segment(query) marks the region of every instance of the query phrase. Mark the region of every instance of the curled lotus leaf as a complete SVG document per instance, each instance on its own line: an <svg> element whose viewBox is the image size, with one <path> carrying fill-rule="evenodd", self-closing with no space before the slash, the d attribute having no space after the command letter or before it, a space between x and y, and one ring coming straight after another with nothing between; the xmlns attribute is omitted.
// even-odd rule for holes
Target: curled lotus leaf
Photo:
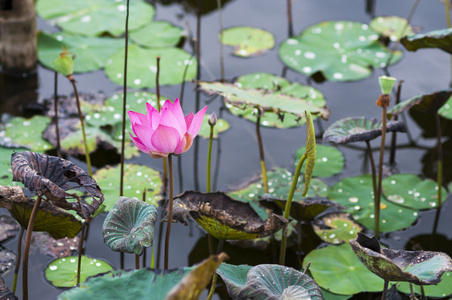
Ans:
<svg viewBox="0 0 452 300"><path fill-rule="evenodd" d="M301 299L324 300L321 290L314 280L307 275L292 268L284 266L271 264L264 264L253 267L245 265L234 266L223 263L217 271L226 284L230 296L234 299L274 300L283 299Z"/></svg>
<svg viewBox="0 0 452 300"><path fill-rule="evenodd" d="M327 128L323 136L323 142L332 142L342 144L359 141L366 141L374 139L382 134L382 124L374 118L358 117L351 117L347 118L344 118L337 121ZM401 132L405 132L406 128L405 124L399 121L387 122L386 132L393 132L397 131Z"/></svg>
<svg viewBox="0 0 452 300"><path fill-rule="evenodd" d="M283 227L287 220L272 213L265 223L248 203L235 200L222 192L208 193L204 193L188 191L174 198L173 215L174 219L178 221L186 224L190 216L203 228L217 239L234 240L238 240L253 239L266 236L279 230Z"/></svg>
<svg viewBox="0 0 452 300"><path fill-rule="evenodd" d="M441 252L425 251L412 251L388 249L381 247L375 236L371 238L362 233L358 233L357 238L350 241L351 247L361 262L372 272L386 281L407 281L419 285L428 285L440 283L442 274L452 270L452 259L446 254Z"/></svg>
<svg viewBox="0 0 452 300"><path fill-rule="evenodd" d="M76 211L82 218L88 218L94 214L104 200L101 190L94 179L85 171L70 161L56 157L28 151L13 153L11 157L11 163L13 174L13 181L19 181L23 183L28 190L37 192L58 207ZM92 199L92 203L88 204L75 193L67 193L67 191L73 189L79 189L89 194ZM68 202L67 199L76 199L76 202Z"/></svg>
<svg viewBox="0 0 452 300"><path fill-rule="evenodd" d="M445 104L452 95L452 88L447 90L438 91L428 94L423 94L404 101L396 105L391 109L387 112L389 119L394 115L396 115L408 110L412 110L424 113L433 114L437 113L440 108Z"/></svg>
<svg viewBox="0 0 452 300"><path fill-rule="evenodd" d="M154 233L154 227L157 217L157 210L155 206L139 200L135 198L120 197L108 214L103 224L103 234L104 242L114 251L128 253L134 253L140 256L145 246L146 247L152 246Z"/></svg>
<svg viewBox="0 0 452 300"><path fill-rule="evenodd" d="M409 51L417 51L418 49L429 48L438 48L448 53L452 54L452 28L437 30L425 33L402 37L401 41L402 45Z"/></svg>

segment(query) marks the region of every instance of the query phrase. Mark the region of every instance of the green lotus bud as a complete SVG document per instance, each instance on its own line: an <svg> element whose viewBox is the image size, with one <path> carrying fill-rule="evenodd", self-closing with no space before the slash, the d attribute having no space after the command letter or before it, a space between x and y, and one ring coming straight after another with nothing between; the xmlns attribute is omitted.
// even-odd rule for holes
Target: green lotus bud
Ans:
<svg viewBox="0 0 452 300"><path fill-rule="evenodd" d="M215 125L217 122L217 117L214 111L210 116L208 120L208 124L211 126L215 126Z"/></svg>
<svg viewBox="0 0 452 300"><path fill-rule="evenodd" d="M61 52L59 57L50 63L54 70L66 77L68 77L73 74L74 65L74 61L73 57L70 52L66 52L64 48L62 53Z"/></svg>
<svg viewBox="0 0 452 300"><path fill-rule="evenodd" d="M396 82L396 78L392 77L384 76L380 76L379 79L379 83L382 94L390 94L390 93Z"/></svg>

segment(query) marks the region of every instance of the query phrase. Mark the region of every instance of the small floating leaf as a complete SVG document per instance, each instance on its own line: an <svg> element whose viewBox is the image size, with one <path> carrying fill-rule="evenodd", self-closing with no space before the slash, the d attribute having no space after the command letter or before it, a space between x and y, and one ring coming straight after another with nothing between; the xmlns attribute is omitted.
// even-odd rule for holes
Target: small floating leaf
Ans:
<svg viewBox="0 0 452 300"><path fill-rule="evenodd" d="M227 45L234 46L234 54L238 56L247 57L253 55L259 55L268 50L274 47L275 43L273 35L269 32L262 29L251 27L242 26L244 27L234 27L223 30L222 35L222 40L223 44Z"/></svg>
<svg viewBox="0 0 452 300"><path fill-rule="evenodd" d="M345 242L349 242L350 240L355 238L357 233L363 229L360 225L355 223L348 213L330 213L320 218L315 220L313 226L315 233L323 240L329 243L335 244L339 244Z"/></svg>
<svg viewBox="0 0 452 300"><path fill-rule="evenodd" d="M165 21L155 21L149 23L142 27L134 31L130 32L130 37L133 41L139 45L146 47L167 47L176 46L184 35L184 32L182 28L175 26L169 22Z"/></svg>
<svg viewBox="0 0 452 300"><path fill-rule="evenodd" d="M155 206L139 200L135 198L120 197L118 201L115 203L105 219L102 227L104 242L114 251L126 253L134 253L140 256L144 248L152 245L154 234L154 226L157 219L157 210Z"/></svg>
<svg viewBox="0 0 452 300"><path fill-rule="evenodd" d="M317 144L316 147L316 156L315 167L312 176L315 177L329 177L339 173L343 170L344 166L344 157L341 151L335 147L327 145ZM301 157L306 151L306 147L302 147L297 150L295 154L295 166ZM302 168L302 173L304 170L304 165Z"/></svg>
<svg viewBox="0 0 452 300"><path fill-rule="evenodd" d="M78 256L71 256L56 259L49 264L46 269L45 272L46 279L51 282L51 284L57 287L74 287L77 283L77 276ZM114 270L113 267L106 262L102 260L82 256L81 263L80 283L85 282L88 277Z"/></svg>
<svg viewBox="0 0 452 300"><path fill-rule="evenodd" d="M411 26L409 25L407 20L401 17L395 16L380 16L371 20L369 26L377 32L389 38L393 43L399 40L403 37L407 35L414 35L414 33Z"/></svg>
<svg viewBox="0 0 452 300"><path fill-rule="evenodd" d="M447 28L449 29L444 29L432 31L426 33L409 36L402 38L401 41L402 45L409 51L417 51L418 49L429 48L438 48L452 55L452 28Z"/></svg>
<svg viewBox="0 0 452 300"><path fill-rule="evenodd" d="M383 193L388 200L398 205L414 209L430 209L436 207L438 202L437 197L437 183L430 179L423 180L414 174L396 174L383 179L382 187L383 189ZM443 187L441 203L445 201L447 196L447 191Z"/></svg>

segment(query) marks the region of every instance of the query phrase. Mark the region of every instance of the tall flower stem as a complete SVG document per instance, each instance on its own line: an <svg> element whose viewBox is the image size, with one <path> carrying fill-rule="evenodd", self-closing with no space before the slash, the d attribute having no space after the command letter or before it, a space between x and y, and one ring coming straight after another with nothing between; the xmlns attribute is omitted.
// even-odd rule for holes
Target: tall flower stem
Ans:
<svg viewBox="0 0 452 300"><path fill-rule="evenodd" d="M385 300L386 298L388 288L389 282L390 281L385 280L384 282L384 286L382 295L381 300Z"/></svg>
<svg viewBox="0 0 452 300"><path fill-rule="evenodd" d="M366 142L366 143L369 160L370 161L372 177L373 189L374 196L376 195L377 187L377 181L376 168L374 160L373 154L370 143L367 139Z"/></svg>
<svg viewBox="0 0 452 300"><path fill-rule="evenodd" d="M12 292L14 295L16 290L17 284L18 274L19 272L21 260L22 242L23 235L25 230L25 228L21 226L21 227L18 238L16 262L14 273L13 283L12 288Z"/></svg>
<svg viewBox="0 0 452 300"><path fill-rule="evenodd" d="M437 189L438 187L437 194L437 207L441 207L442 203L442 193L443 171L443 160L442 137L441 126L439 114L436 111L435 116L436 121L437 141ZM448 0L446 0L447 3Z"/></svg>
<svg viewBox="0 0 452 300"><path fill-rule="evenodd" d="M219 17L220 35L219 37L220 41L220 71L221 77L220 81L223 82L224 80L225 73L224 70L224 63L223 44L223 28L222 15L221 4L221 0L217 0L218 13Z"/></svg>
<svg viewBox="0 0 452 300"><path fill-rule="evenodd" d="M171 230L173 216L173 191L174 187L173 176L173 163L172 156L170 153L168 156L169 184L169 192L168 209L167 224L167 228L165 242L165 250L164 265L164 269L166 270L168 269L169 253L169 242Z"/></svg>
<svg viewBox="0 0 452 300"><path fill-rule="evenodd" d="M29 254L33 229L36 217L41 201L41 195L38 195L32 211L30 216L27 228L27 232L25 240L23 256L23 262L22 271L23 269L22 280L23 300L28 300L28 270Z"/></svg>
<svg viewBox="0 0 452 300"><path fill-rule="evenodd" d="M77 276L77 286L81 285L80 284L81 265L81 261L83 252L83 247L84 239L85 235L86 225L89 221L90 220L85 220L85 222L83 222L81 230L81 235L79 241L78 257Z"/></svg>
<svg viewBox="0 0 452 300"><path fill-rule="evenodd" d="M383 105L382 110L382 132L380 150L379 156L378 175L377 191L375 197L375 236L379 239L380 223L380 209L381 201L382 185L383 169L384 153L386 133L387 115L387 107Z"/></svg>
<svg viewBox="0 0 452 300"><path fill-rule="evenodd" d="M291 205L296 188L298 181L298 180L303 164L307 157L306 154L303 154L298 163L293 177L291 186L287 200L284 213L284 218L288 219L290 214ZM280 266L285 264L285 258L287 243L287 229L288 225L287 223L284 227L281 242L280 255L279 262Z"/></svg>
<svg viewBox="0 0 452 300"><path fill-rule="evenodd" d="M218 277L217 273L214 273L212 280L211 288L207 297L206 300L211 300L215 291L217 279ZM224 244L224 239L220 239L219 242L217 250L217 254L218 256L221 252Z"/></svg>
<svg viewBox="0 0 452 300"><path fill-rule="evenodd" d="M445 0L445 6L446 20L447 28L450 28L451 26L450 9L450 5L449 0ZM451 60L451 75L452 73L452 56L450 56ZM450 83L450 86L452 86L452 80Z"/></svg>
<svg viewBox="0 0 452 300"><path fill-rule="evenodd" d="M82 132L84 147L85 154L88 171L89 175L93 176L89 151L87 144L86 137L84 122L80 103L79 96L75 80L71 76L69 79L73 87L76 100L77 104L78 114L80 122L80 124Z"/></svg>
<svg viewBox="0 0 452 300"><path fill-rule="evenodd" d="M294 33L293 32L293 25L292 8L292 0L287 0L287 10L288 28L288 35L289 37L293 37Z"/></svg>
<svg viewBox="0 0 452 300"><path fill-rule="evenodd" d="M216 117L214 112L209 120L210 131L208 148L207 163L207 173L206 178L207 180L206 185L206 189L207 193L211 193L211 165L212 149L213 139L214 127L216 123ZM213 251L213 243L214 237L210 234L208 234L208 239L209 251L210 255L214 254Z"/></svg>
<svg viewBox="0 0 452 300"><path fill-rule="evenodd" d="M389 160L389 165L392 166L395 164L396 145L397 139L397 132L393 132L392 134L390 151ZM396 105L400 103L401 87L403 80L400 80L398 84L396 95L395 104ZM398 115L394 115L393 118L394 122L398 120Z"/></svg>
<svg viewBox="0 0 452 300"><path fill-rule="evenodd" d="M264 153L263 143L260 131L261 112L259 110L258 115L256 122L256 134L258 143L260 159L260 163L262 172L262 178L264 185L264 189L265 193L268 193L268 180L267 175L265 162Z"/></svg>
<svg viewBox="0 0 452 300"><path fill-rule="evenodd" d="M58 92L57 94L58 86L58 73L56 70L54 73L54 108L55 114L54 116L55 128L57 143L57 149L56 149L58 157L61 158L61 153L60 138L59 131L58 112Z"/></svg>

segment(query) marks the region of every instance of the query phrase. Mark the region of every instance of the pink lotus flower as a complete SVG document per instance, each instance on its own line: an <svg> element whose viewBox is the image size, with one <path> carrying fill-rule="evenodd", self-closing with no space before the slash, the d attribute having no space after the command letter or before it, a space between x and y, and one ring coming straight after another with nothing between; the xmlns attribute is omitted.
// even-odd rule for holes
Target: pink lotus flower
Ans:
<svg viewBox="0 0 452 300"><path fill-rule="evenodd" d="M147 114L144 114L132 111L128 111L132 126L132 130L136 136L130 135L135 145L142 151L149 154L152 158L161 158L166 157L170 154L179 155L189 150L192 144L193 140L197 135L201 127L204 115L207 109L207 106L195 114L191 113L184 117L182 109L178 98L173 103L169 100L166 100L160 112L153 107L148 103L146 103L147 110Z"/></svg>

